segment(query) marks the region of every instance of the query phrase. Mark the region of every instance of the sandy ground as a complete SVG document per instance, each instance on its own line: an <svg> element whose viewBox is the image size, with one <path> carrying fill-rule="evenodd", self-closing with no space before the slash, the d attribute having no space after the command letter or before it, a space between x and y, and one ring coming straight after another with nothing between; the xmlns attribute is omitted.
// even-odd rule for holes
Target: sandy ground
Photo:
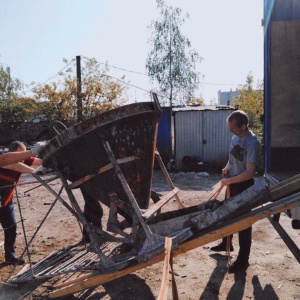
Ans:
<svg viewBox="0 0 300 300"><path fill-rule="evenodd" d="M253 241L249 267L246 272L236 274L228 274L227 268L230 258L223 253L214 253L209 248L218 242L211 243L175 257L174 262L175 278L180 299L202 299L206 300L223 299L288 299L300 299L300 273L299 264L267 219L262 219L253 225ZM71 295L66 296L62 299L87 299L91 300L102 299L157 299L161 285L163 262L150 266L102 285ZM33 263L37 262L53 251L65 247L75 244L81 240L81 233L79 225L73 216L59 201L52 209L37 235L30 249L31 259ZM23 178L25 184L17 187L19 201L27 238L28 241L36 229L40 225L54 198L44 187L38 187L32 183L33 179L30 175ZM186 207L207 201L215 191L221 175L217 174L188 173L169 173L174 185L180 189L179 197ZM33 282L29 284L8 285L4 282L23 268L18 266L14 271L12 266L5 266L0 263L0 273L1 279L0 300L33 299L46 299L52 286L58 279L53 278L45 282ZM300 231L292 229L290 217L281 214L280 223L299 247L300 245ZM163 194L170 190L161 171L157 170L154 173L153 186L154 190ZM18 223L17 254L21 254L24 248L24 239L22 223ZM238 250L237 234L233 240L235 251L231 252L231 261L235 260ZM58 191L61 186L60 180L56 180L48 184L54 189ZM176 202L172 200L164 209L171 209L176 206ZM82 206L82 196L78 193L75 198ZM20 220L19 208L16 201L15 207L18 220ZM3 261L3 244L0 249L0 261ZM171 287L167 299L172 299ZM0 241L3 241L3 230L1 230ZM261 176L255 180L264 180ZM65 192L61 195L67 199ZM222 193L218 199L223 199ZM28 258L25 254L25 258L28 263Z"/></svg>

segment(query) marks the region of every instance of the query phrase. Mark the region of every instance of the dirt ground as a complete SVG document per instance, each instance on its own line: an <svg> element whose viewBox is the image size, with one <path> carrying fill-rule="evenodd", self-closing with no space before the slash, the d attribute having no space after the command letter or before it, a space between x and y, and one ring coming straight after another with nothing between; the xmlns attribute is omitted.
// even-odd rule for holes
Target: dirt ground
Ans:
<svg viewBox="0 0 300 300"><path fill-rule="evenodd" d="M201 299L206 300L229 299L233 300L244 299L285 299L289 300L294 299L300 300L300 273L299 264L273 227L267 219L263 219L253 224L253 240L250 261L250 267L245 272L234 275L227 272L227 265L229 258L223 253L211 252L210 247L218 243L217 241L174 257L174 269L176 283L180 299ZM161 285L163 261L102 285L59 299L87 299L91 300L102 299L156 299L159 293ZM33 263L37 262L55 250L75 244L81 240L81 230L75 218L61 203L57 202L41 227L30 249L30 256ZM44 188L33 183L34 179L31 175L23 176L23 184L17 187L18 196L27 239L28 241L36 229L41 223L55 197ZM174 185L180 189L179 197L186 207L207 201L215 191L220 178L219 174L171 172L170 176ZM33 299L46 299L51 287L57 279L53 278L45 282L34 282L27 284L9 285L5 284L8 278L23 268L18 266L14 271L12 266L5 266L0 263L0 273L1 279L0 300ZM292 229L290 217L281 214L280 223L299 247L300 245L300 231ZM163 194L169 190L168 184L160 171L155 169L152 189ZM19 256L24 248L24 239L22 223L18 222L17 251ZM232 262L237 255L239 247L236 233L233 240L234 250L231 254ZM57 192L61 186L59 179L48 183ZM175 209L176 201L172 200L164 209ZM15 204L17 219L20 220L20 210L16 200ZM75 198L82 205L82 197L78 191ZM3 261L3 243L0 248L0 261ZM167 299L172 299L171 286ZM1 230L0 241L3 241L3 230ZM66 193L63 192L62 197L67 199ZM46 178L52 174L47 174L42 177ZM261 176L255 180L264 180ZM24 255L26 262L28 262L28 257ZM222 193L217 199L222 199Z"/></svg>

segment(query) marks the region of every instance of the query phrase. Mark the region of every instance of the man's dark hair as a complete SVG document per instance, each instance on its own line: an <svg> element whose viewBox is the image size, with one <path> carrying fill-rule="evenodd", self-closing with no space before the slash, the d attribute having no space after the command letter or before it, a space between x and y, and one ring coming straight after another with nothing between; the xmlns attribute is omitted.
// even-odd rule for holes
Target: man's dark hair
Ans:
<svg viewBox="0 0 300 300"><path fill-rule="evenodd" d="M227 123L230 122L235 121L238 128L241 128L244 124L248 126L249 122L248 116L247 115L244 111L240 110L235 110L237 111L234 111L229 115L227 119Z"/></svg>
<svg viewBox="0 0 300 300"><path fill-rule="evenodd" d="M9 152L13 152L17 151L18 148L22 148L22 149L26 150L26 147L24 143L19 141L15 141L11 143L8 148L9 150Z"/></svg>

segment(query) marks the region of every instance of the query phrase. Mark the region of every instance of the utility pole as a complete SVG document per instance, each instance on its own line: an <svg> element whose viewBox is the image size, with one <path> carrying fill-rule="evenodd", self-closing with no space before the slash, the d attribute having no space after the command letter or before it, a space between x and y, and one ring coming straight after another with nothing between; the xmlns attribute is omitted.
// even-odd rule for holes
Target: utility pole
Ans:
<svg viewBox="0 0 300 300"><path fill-rule="evenodd" d="M170 61L169 65L170 89L170 114L169 118L170 134L170 139L171 155L173 158L174 152L173 139L172 120L172 111L173 103L172 99L173 95L173 88L172 69L173 58L172 55L172 19L173 15L171 15L169 21L169 49Z"/></svg>
<svg viewBox="0 0 300 300"><path fill-rule="evenodd" d="M76 56L76 60L77 76L77 121L80 122L83 120L82 115L82 95L81 78L81 58L80 56Z"/></svg>
<svg viewBox="0 0 300 300"><path fill-rule="evenodd" d="M169 67L169 71L170 89L170 106L172 112L172 108L173 104L172 102L173 92L173 87L172 70L172 36L172 17L171 15L169 22L169 50L170 58Z"/></svg>

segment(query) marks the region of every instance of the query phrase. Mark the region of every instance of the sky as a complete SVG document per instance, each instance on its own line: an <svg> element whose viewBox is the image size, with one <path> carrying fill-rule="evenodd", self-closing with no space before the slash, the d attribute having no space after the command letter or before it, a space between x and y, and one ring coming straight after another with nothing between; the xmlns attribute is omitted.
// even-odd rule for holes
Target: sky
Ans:
<svg viewBox="0 0 300 300"><path fill-rule="evenodd" d="M150 100L147 92L154 88L146 74L146 60L152 46L148 41L152 32L147 27L160 16L155 0L0 0L0 66L10 67L12 76L20 79L27 84L34 82L39 83L52 82L58 79L57 73L66 66L62 58L71 60L79 56L96 59L100 63L111 65L109 75L120 79L124 74L130 82L128 93L129 102L140 102ZM204 77L195 96L202 96L207 104L218 99L218 91L233 91L246 82L247 74L252 73L255 83L263 78L263 28L261 24L263 17L263 0L165 0L169 6L182 8L183 14L188 13L190 17L181 28L183 34L190 39L192 49L196 50L203 59L196 69Z"/></svg>

